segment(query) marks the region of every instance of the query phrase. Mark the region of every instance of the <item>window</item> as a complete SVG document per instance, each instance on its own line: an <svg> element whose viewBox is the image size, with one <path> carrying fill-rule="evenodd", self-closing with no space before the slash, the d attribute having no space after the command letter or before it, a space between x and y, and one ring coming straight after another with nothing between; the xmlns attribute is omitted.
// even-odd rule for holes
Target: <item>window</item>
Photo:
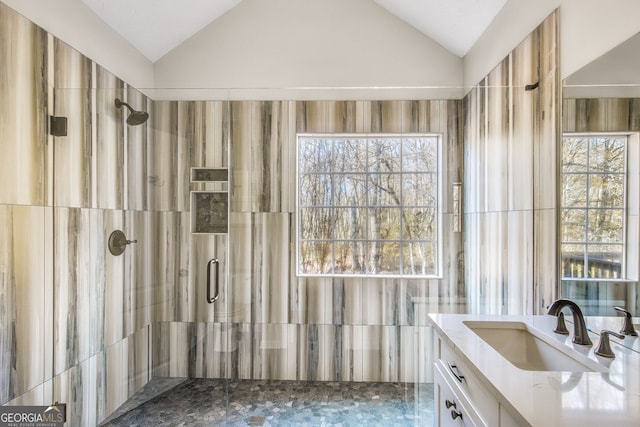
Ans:
<svg viewBox="0 0 640 427"><path fill-rule="evenodd" d="M627 135L564 135L562 149L561 239L562 273L564 277L579 278L621 278L625 276L625 258L626 188L627 184L626 179Z"/></svg>
<svg viewBox="0 0 640 427"><path fill-rule="evenodd" d="M440 272L440 178L439 171L441 138L437 135L302 135L298 136L297 215L297 259L299 275L363 276L376 275L419 277L437 277Z"/></svg>

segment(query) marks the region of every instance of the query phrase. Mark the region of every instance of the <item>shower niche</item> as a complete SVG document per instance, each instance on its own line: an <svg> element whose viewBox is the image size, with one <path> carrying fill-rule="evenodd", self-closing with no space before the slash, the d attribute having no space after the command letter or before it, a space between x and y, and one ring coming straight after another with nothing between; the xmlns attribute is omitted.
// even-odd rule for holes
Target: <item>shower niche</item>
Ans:
<svg viewBox="0 0 640 427"><path fill-rule="evenodd" d="M191 232L194 234L228 234L228 168L197 168L195 167L191 169L191 183L202 183L207 190L191 191Z"/></svg>

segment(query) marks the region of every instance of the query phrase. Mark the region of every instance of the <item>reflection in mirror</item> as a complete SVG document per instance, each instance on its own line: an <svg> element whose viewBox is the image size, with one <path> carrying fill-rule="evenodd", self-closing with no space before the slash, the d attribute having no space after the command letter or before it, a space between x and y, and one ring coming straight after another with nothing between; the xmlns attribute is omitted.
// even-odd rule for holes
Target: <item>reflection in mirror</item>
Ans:
<svg viewBox="0 0 640 427"><path fill-rule="evenodd" d="M640 316L640 306L638 297L639 231L640 151L640 54L640 34L637 34L568 77L563 84L563 134L560 164L560 187L559 230L561 289L561 297L575 300L587 315L615 316L614 306L623 305L635 316Z"/></svg>

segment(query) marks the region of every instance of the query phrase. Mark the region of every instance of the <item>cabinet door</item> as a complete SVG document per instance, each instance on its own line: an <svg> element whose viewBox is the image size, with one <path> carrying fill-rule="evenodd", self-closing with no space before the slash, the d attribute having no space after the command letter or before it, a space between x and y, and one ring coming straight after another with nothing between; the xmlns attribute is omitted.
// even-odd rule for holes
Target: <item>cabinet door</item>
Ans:
<svg viewBox="0 0 640 427"><path fill-rule="evenodd" d="M436 364L434 374L435 412L436 426L445 427L480 427L483 423L475 423L477 418L473 412L469 410L464 401L456 394L454 390L447 381L439 366Z"/></svg>

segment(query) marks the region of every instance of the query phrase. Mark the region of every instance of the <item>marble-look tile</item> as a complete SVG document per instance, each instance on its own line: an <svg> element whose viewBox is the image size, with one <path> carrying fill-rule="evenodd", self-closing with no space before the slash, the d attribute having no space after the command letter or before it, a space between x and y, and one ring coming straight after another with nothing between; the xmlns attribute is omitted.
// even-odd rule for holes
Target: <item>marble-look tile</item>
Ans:
<svg viewBox="0 0 640 427"><path fill-rule="evenodd" d="M253 328L253 353L252 351L253 366L252 379L261 379L284 378L287 376L287 370L290 363L287 356L288 332L287 324L268 324L256 323Z"/></svg>
<svg viewBox="0 0 640 427"><path fill-rule="evenodd" d="M149 120L152 131L152 141L148 149L148 174L147 178L148 186L148 210L161 211L174 210L178 204L178 193L176 176L178 169L178 103L173 101L155 101L153 105L153 112Z"/></svg>
<svg viewBox="0 0 640 427"><path fill-rule="evenodd" d="M56 375L53 379L53 395L54 401L66 403L67 407L67 424L77 426L92 426L98 423L97 405L100 398L99 393L102 389L98 388L97 365L103 361L103 355L99 354Z"/></svg>
<svg viewBox="0 0 640 427"><path fill-rule="evenodd" d="M474 89L464 98L465 118L464 138L465 172L465 247L466 281L471 311L483 313L532 313L538 306L537 294L554 294L556 281L550 279L556 269L555 251L547 245L534 246L543 241L555 242L555 230L548 227L537 227L533 218L542 210L553 209L556 202L556 174L549 172L549 164L555 165L558 140L558 109L556 105L559 81L557 47L557 12L554 12ZM522 94L522 85L530 84L540 82L538 89ZM544 251L529 261L532 251L531 247ZM524 284L534 280L534 290L527 289Z"/></svg>
<svg viewBox="0 0 640 427"><path fill-rule="evenodd" d="M183 322L154 322L152 330L152 372L151 377L189 377L189 346L190 338L189 334L190 324Z"/></svg>
<svg viewBox="0 0 640 427"><path fill-rule="evenodd" d="M536 261L537 268L534 271L533 285L534 287L533 295L534 299L534 314L545 314L547 306L558 297L556 286L558 276L556 267L557 259L556 252L557 242L551 236L557 236L558 231L557 224L558 213L556 209L535 210L533 218L535 234L535 239L533 256ZM551 268L543 268L539 266L548 266Z"/></svg>
<svg viewBox="0 0 640 427"><path fill-rule="evenodd" d="M229 350L227 358L228 367L227 370L227 378L232 380L245 379L250 379L253 374L253 361L254 357L253 346L253 331L256 325L249 323L233 323L227 324L228 330Z"/></svg>
<svg viewBox="0 0 640 427"><path fill-rule="evenodd" d="M253 269L251 256L252 246L252 215L247 213L237 213L231 212L230 217L229 248L229 284L227 289L229 301L227 302L229 321L236 323L251 322L252 307L252 271Z"/></svg>
<svg viewBox="0 0 640 427"><path fill-rule="evenodd" d="M95 127L93 131L95 135L95 148L94 155L96 159L96 167L92 177L95 182L96 207L106 209L123 209L124 165L124 130L125 122L128 112L125 107L117 108L114 103L116 98L123 98L124 83L114 75L98 65L95 72L96 87L95 92Z"/></svg>
<svg viewBox="0 0 640 427"><path fill-rule="evenodd" d="M2 76L0 80L0 114L2 121L0 128L0 182L12 184L0 187L0 203L11 204L44 205L46 201L47 157L47 116L41 112L46 110L49 95L47 81L48 53L46 32L5 5L0 2L0 61L3 65Z"/></svg>
<svg viewBox="0 0 640 427"><path fill-rule="evenodd" d="M231 329L228 323L214 323L196 322L190 324L189 335L189 377L194 378L228 378L227 368L230 362L229 341L230 336L227 332Z"/></svg>
<svg viewBox="0 0 640 427"><path fill-rule="evenodd" d="M535 255L535 244L530 232L534 227L534 210L516 211L507 212L507 251L509 255L506 260L507 270L503 286L504 302L503 314L516 314L530 312L534 304L534 279L533 275ZM552 249L548 254L555 253ZM542 228L537 231L543 232ZM544 248L548 250L552 248Z"/></svg>
<svg viewBox="0 0 640 427"><path fill-rule="evenodd" d="M149 334L149 329L146 327L112 345L105 348L104 354L105 377L106 381L104 398L105 402L105 414L111 414L132 395L146 384L151 377L148 354Z"/></svg>
<svg viewBox="0 0 640 427"><path fill-rule="evenodd" d="M95 246L96 251L93 260L104 260L96 274L98 283L104 283L104 347L108 347L122 340L125 336L125 325L123 309L125 303L124 280L124 256L113 256L109 251L107 245L110 234L115 230L124 230L124 211L110 210L99 210L95 219L96 223L92 229L99 232L99 245Z"/></svg>
<svg viewBox="0 0 640 427"><path fill-rule="evenodd" d="M55 164L54 168L55 206L88 208L91 201L91 176L92 134L91 130L92 118L92 64L90 60L57 38L54 44L54 69L55 79L54 116L67 117L67 135L55 140Z"/></svg>
<svg viewBox="0 0 640 427"><path fill-rule="evenodd" d="M2 404L8 406L33 406L48 405L53 402L53 380L49 379L43 383L33 388L10 401Z"/></svg>
<svg viewBox="0 0 640 427"><path fill-rule="evenodd" d="M150 285L153 290L153 302L154 310L153 319L157 321L169 321L188 315L190 300L189 276L190 260L189 240L190 234L189 212L158 212L154 214L150 243L151 255L156 262Z"/></svg>
<svg viewBox="0 0 640 427"><path fill-rule="evenodd" d="M124 190L124 209L133 210L147 210L148 196L148 190L149 146L153 144L152 133L147 120L147 123L135 126L126 126L124 135L125 139L125 154L124 159L126 176ZM151 109L153 103L139 91L127 85L125 92L125 97L124 101L133 106L136 110L147 111L151 117L154 113Z"/></svg>
<svg viewBox="0 0 640 427"><path fill-rule="evenodd" d="M223 322L227 320L231 291L229 287L229 259L228 255L229 237L225 235L208 236L204 235L192 235L191 240L191 253L190 260L191 264L189 277L190 282L183 299L189 301L190 311L188 316L178 316L177 320L205 322ZM210 305L207 300L207 276L208 262L213 259L219 259L217 277L215 265L211 265L211 296L215 297L216 279L218 282L218 299Z"/></svg>
<svg viewBox="0 0 640 427"><path fill-rule="evenodd" d="M255 323L287 323L289 312L289 292L291 249L289 244L290 214L272 214L262 213L253 215L253 235L251 247L253 251L252 288L252 305L254 310L252 318Z"/></svg>
<svg viewBox="0 0 640 427"><path fill-rule="evenodd" d="M213 101L209 102L194 102L194 117L193 152L194 163L190 166L224 168L229 168L230 130L230 102L226 101Z"/></svg>
<svg viewBox="0 0 640 427"><path fill-rule="evenodd" d="M259 126L259 122L252 122L252 110L253 104L249 102L243 102L235 101L231 102L230 137L229 141L231 153L230 175L231 179L230 200L231 212L249 212L251 209L251 166L253 126Z"/></svg>
<svg viewBox="0 0 640 427"><path fill-rule="evenodd" d="M91 231L91 219L89 210L74 208L56 208L54 216L55 253L54 292L55 297L54 314L54 332L56 345L54 349L54 373L59 374L87 359L96 351L100 349L102 343L93 341L97 335L94 328L102 324L94 321L93 316L100 316L100 312L91 291L92 287L104 287L104 282L92 282L90 239Z"/></svg>
<svg viewBox="0 0 640 427"><path fill-rule="evenodd" d="M44 315L52 311L46 307L52 302L46 300L46 273L45 264L41 261L45 255L45 243L52 240L45 235L45 218L48 210L42 207L28 206L12 206L0 205L0 298L2 302L0 312L0 372L0 405L7 402L43 383L49 374L45 370L47 363L53 356L51 347L44 347L47 342L43 334L51 333L48 319Z"/></svg>

